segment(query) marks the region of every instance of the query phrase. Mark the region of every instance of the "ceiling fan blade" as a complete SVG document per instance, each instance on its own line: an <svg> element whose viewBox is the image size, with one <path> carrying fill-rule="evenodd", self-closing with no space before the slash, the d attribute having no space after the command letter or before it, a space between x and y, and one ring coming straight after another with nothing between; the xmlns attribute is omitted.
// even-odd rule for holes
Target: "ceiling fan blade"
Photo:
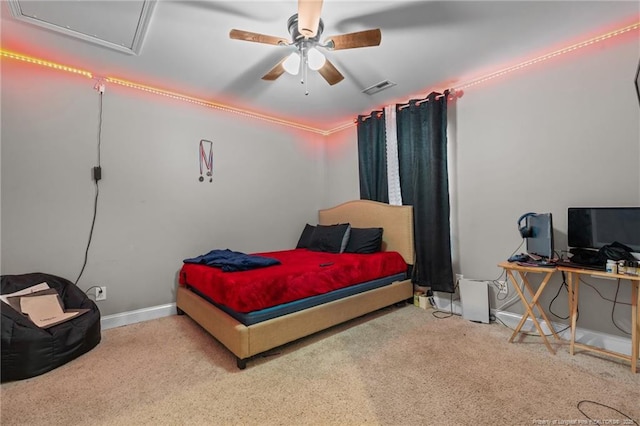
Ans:
<svg viewBox="0 0 640 426"><path fill-rule="evenodd" d="M327 59L322 67L318 71L321 76L330 84L328 85L334 85L338 83L344 79L344 77L335 67L331 62Z"/></svg>
<svg viewBox="0 0 640 426"><path fill-rule="evenodd" d="M317 33L323 4L323 0L298 0L298 31L306 38L313 38Z"/></svg>
<svg viewBox="0 0 640 426"><path fill-rule="evenodd" d="M264 80L271 81L275 80L282 75L285 71L284 67L283 66L284 61L289 57L287 56L286 56L280 60L277 65L276 65L268 72L261 78Z"/></svg>
<svg viewBox="0 0 640 426"><path fill-rule="evenodd" d="M336 50L358 48L372 46L378 46L381 42L381 33L380 29L371 29L373 30L368 30L340 35L333 36L326 41L327 49Z"/></svg>
<svg viewBox="0 0 640 426"><path fill-rule="evenodd" d="M274 45L278 45L283 44L287 45L290 43L285 39L280 37L272 36L240 30L232 29L229 34L229 38L233 39L254 42Z"/></svg>

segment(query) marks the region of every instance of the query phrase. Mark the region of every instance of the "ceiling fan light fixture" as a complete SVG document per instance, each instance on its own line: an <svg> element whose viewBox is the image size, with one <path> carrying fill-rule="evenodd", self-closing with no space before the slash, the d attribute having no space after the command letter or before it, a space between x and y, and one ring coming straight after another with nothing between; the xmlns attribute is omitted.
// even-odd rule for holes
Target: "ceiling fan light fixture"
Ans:
<svg viewBox="0 0 640 426"><path fill-rule="evenodd" d="M286 72L292 75L297 75L299 71L301 59L299 54L296 52L292 52L286 60L281 64Z"/></svg>
<svg viewBox="0 0 640 426"><path fill-rule="evenodd" d="M326 61L326 57L318 50L315 48L310 48L307 54L308 65L310 69L316 71L323 67Z"/></svg>
<svg viewBox="0 0 640 426"><path fill-rule="evenodd" d="M278 63L261 78L269 82L275 80L285 73L293 75L301 75L300 82L306 86L309 69L317 72L329 85L333 86L344 79L342 73L319 51L314 48L323 48L329 50L339 50L359 48L379 45L381 41L381 29L373 29L350 33L335 35L322 44L320 39L324 31L324 23L321 16L323 0L298 0L298 12L289 17L287 21L287 28L291 37L290 42L278 37L241 30L232 29L229 34L229 38L259 43L277 45L286 47L289 53L285 53ZM291 53L294 49L296 53Z"/></svg>

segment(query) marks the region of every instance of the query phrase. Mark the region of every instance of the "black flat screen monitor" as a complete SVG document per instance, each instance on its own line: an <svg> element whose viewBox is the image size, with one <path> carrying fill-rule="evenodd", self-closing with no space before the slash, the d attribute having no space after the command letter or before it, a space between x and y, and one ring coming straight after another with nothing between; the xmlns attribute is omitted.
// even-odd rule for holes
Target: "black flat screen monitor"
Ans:
<svg viewBox="0 0 640 426"><path fill-rule="evenodd" d="M591 207L577 208L568 208L568 247L597 249L614 242L619 242L629 247L635 252L640 252L640 207Z"/></svg>
<svg viewBox="0 0 640 426"><path fill-rule="evenodd" d="M554 250L552 214L550 213L540 213L527 217L527 227L529 227L531 231L531 236L526 238L526 249L528 254L542 257L547 260L552 259Z"/></svg>

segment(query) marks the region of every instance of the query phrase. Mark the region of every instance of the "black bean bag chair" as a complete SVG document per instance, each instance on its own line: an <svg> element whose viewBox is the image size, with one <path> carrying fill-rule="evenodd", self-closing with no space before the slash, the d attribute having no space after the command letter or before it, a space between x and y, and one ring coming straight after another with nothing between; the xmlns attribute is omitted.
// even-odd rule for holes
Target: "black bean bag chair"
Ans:
<svg viewBox="0 0 640 426"><path fill-rule="evenodd" d="M60 366L93 349L101 340L100 313L95 303L80 289L64 278L42 273L32 273L20 275L1 275L0 286L0 294L12 293L40 283L45 282L52 288L56 289L63 303L65 309L89 309L89 311L67 321L46 329L39 328L27 317L14 309L6 303L0 302L1 314L1 382L24 379L42 374Z"/></svg>

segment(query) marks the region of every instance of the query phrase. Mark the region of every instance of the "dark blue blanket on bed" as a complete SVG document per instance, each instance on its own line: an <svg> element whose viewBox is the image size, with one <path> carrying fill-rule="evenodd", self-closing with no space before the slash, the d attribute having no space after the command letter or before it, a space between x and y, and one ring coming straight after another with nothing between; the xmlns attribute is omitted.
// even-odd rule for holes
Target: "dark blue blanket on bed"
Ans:
<svg viewBox="0 0 640 426"><path fill-rule="evenodd" d="M250 255L225 249L223 250L217 249L209 252L209 253L192 258L183 260L184 263L190 263L203 264L209 266L221 268L225 272L233 272L242 271L270 266L280 264L279 260L262 256L254 255Z"/></svg>

